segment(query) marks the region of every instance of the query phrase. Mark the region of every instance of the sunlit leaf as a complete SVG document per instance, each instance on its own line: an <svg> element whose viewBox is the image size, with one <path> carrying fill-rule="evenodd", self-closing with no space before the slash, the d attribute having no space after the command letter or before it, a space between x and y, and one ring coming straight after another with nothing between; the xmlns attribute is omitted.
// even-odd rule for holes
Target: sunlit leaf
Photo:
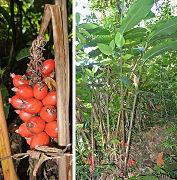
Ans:
<svg viewBox="0 0 177 180"><path fill-rule="evenodd" d="M150 35L149 40L150 41L154 41L158 38L162 36L162 37L164 36L168 36L169 39L169 35L171 35L176 32L177 32L177 16L176 16L174 17L173 17L167 21L159 24L155 29L155 31L154 29Z"/></svg>
<svg viewBox="0 0 177 180"><path fill-rule="evenodd" d="M109 45L112 49L113 51L115 47L115 40L113 39L110 43Z"/></svg>
<svg viewBox="0 0 177 180"><path fill-rule="evenodd" d="M154 3L154 0L137 0L129 9L127 12L127 13L122 22L122 24L120 28L120 33L122 34L132 28L136 25L141 22L141 20L145 18L149 12L152 7Z"/></svg>
<svg viewBox="0 0 177 180"><path fill-rule="evenodd" d="M98 27L98 25L91 23L85 23L78 25L81 27L79 28L83 28L87 30L92 29L94 29Z"/></svg>
<svg viewBox="0 0 177 180"><path fill-rule="evenodd" d="M124 37L119 33L121 32L117 32L115 38L115 42L116 44L119 48L124 46L125 42L125 41Z"/></svg>

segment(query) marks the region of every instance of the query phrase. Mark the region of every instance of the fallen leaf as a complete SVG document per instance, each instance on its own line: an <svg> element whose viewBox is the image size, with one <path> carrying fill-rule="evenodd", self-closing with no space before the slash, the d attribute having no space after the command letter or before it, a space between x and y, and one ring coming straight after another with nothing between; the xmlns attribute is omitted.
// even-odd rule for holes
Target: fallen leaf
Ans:
<svg viewBox="0 0 177 180"><path fill-rule="evenodd" d="M164 162L162 158L163 158L163 152L162 152L158 154L157 159L156 161L158 166L161 167L165 167L161 165L164 165Z"/></svg>

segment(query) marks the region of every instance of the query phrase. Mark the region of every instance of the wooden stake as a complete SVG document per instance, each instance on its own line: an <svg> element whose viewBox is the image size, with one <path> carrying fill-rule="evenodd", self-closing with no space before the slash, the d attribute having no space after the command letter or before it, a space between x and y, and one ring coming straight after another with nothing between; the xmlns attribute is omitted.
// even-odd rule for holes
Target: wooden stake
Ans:
<svg viewBox="0 0 177 180"><path fill-rule="evenodd" d="M11 150L9 138L9 135L6 120L5 116L3 103L1 91L1 86L0 88L0 158L4 158L5 157L10 156L12 155ZM13 162L12 158L1 161L2 168L5 180L18 180L18 179Z"/></svg>
<svg viewBox="0 0 177 180"><path fill-rule="evenodd" d="M50 5L46 4L45 9L39 33L39 36L43 36L49 23L50 19L52 19L53 32L54 46L55 62L56 80L57 102L57 113L58 135L58 142L59 146L66 146L70 143L69 124L69 57L68 34L66 34L67 30L66 25L66 21L61 18L67 15L68 14L64 13L62 14L60 6L56 5ZM62 157L59 161L59 179L63 180L67 180L72 179L72 177L71 168L69 171L70 163L69 165L70 159L70 157Z"/></svg>

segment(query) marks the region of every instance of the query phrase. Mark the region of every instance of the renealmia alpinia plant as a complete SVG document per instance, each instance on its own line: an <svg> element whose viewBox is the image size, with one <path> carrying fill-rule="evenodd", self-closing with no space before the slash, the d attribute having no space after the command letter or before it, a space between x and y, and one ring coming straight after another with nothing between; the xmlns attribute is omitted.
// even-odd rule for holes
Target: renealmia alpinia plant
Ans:
<svg viewBox="0 0 177 180"><path fill-rule="evenodd" d="M177 16L172 17L167 20L159 22L150 29L139 26L139 24L142 20L149 19L155 16L151 9L154 4L154 0L138 0L133 3L125 13L125 1L122 0L120 17L118 22L119 27L107 29L100 25L92 22L79 24L80 18L80 13L76 14L77 31L76 34L78 44L76 48L77 52L76 59L80 64L76 69L77 73L76 76L77 114L76 118L85 123L82 130L77 125L77 146L76 148L78 153L77 170L88 168L92 177L100 177L104 173L111 173L118 177L122 177L127 175L127 164L132 158L129 152L133 124L137 110L136 107L143 96L148 96L148 92L142 91L141 86L142 81L141 77L147 64L152 61L159 58L165 53L177 50ZM90 154L92 157L92 165L87 167L88 161ZM77 171L77 176L88 176L83 172ZM87 54L84 49L90 47L91 51ZM80 158L83 160L81 165ZM137 122L139 125L141 122Z"/></svg>

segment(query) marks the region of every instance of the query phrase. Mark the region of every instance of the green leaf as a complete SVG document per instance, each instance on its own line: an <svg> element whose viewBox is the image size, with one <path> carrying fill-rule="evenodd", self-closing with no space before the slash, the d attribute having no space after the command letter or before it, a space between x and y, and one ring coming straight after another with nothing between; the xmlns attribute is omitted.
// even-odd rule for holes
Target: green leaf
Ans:
<svg viewBox="0 0 177 180"><path fill-rule="evenodd" d="M124 37L119 33L121 32L117 32L115 37L115 41L116 45L120 48L120 45L122 48L125 43L125 41Z"/></svg>
<svg viewBox="0 0 177 180"><path fill-rule="evenodd" d="M115 47L115 40L113 39L110 43L109 45L112 49L113 51Z"/></svg>
<svg viewBox="0 0 177 180"><path fill-rule="evenodd" d="M102 37L98 37L94 39L93 39L90 41L86 42L86 46L88 47L92 47L97 46L98 43L103 43L109 45L109 44L113 38L108 36L104 36Z"/></svg>
<svg viewBox="0 0 177 180"><path fill-rule="evenodd" d="M94 35L110 35L110 31L100 26L98 27L97 27L93 29L89 30L90 33Z"/></svg>
<svg viewBox="0 0 177 180"><path fill-rule="evenodd" d="M112 53L112 48L109 46L102 43L98 43L98 46L101 52L107 55L111 55Z"/></svg>
<svg viewBox="0 0 177 180"><path fill-rule="evenodd" d="M18 61L22 59L30 56L30 47L26 48L24 48L19 51L16 56L16 60Z"/></svg>
<svg viewBox="0 0 177 180"><path fill-rule="evenodd" d="M82 23L84 24L80 24L79 27L82 28L87 29L85 30L94 29L98 27L98 25L97 24L89 23Z"/></svg>
<svg viewBox="0 0 177 180"><path fill-rule="evenodd" d="M96 57L100 55L101 53L101 52L98 48L94 50L93 50L88 53L88 55L92 57Z"/></svg>
<svg viewBox="0 0 177 180"><path fill-rule="evenodd" d="M151 18L154 18L155 16L155 15L151 10L144 19L147 20Z"/></svg>
<svg viewBox="0 0 177 180"><path fill-rule="evenodd" d="M159 24L156 28L155 31L154 29L150 35L149 41L155 41L157 37L158 38L162 36L172 35L173 33L177 32L177 16L176 16L174 17L173 17L167 21Z"/></svg>
<svg viewBox="0 0 177 180"><path fill-rule="evenodd" d="M81 34L80 33L76 33L76 37L84 44L86 41L85 37Z"/></svg>
<svg viewBox="0 0 177 180"><path fill-rule="evenodd" d="M111 143L119 143L121 142L117 139L113 139L112 138Z"/></svg>
<svg viewBox="0 0 177 180"><path fill-rule="evenodd" d="M127 12L127 13L122 22L122 24L120 28L120 30L121 34L122 34L127 31L134 27L136 25L141 22L141 20L145 18L149 12L152 7L154 3L154 0L137 0L129 9Z"/></svg>
<svg viewBox="0 0 177 180"><path fill-rule="evenodd" d="M76 47L77 52L78 51L82 49L82 45L81 44L77 44Z"/></svg>
<svg viewBox="0 0 177 180"><path fill-rule="evenodd" d="M79 24L80 18L80 13L77 12L76 15L76 23Z"/></svg>
<svg viewBox="0 0 177 180"><path fill-rule="evenodd" d="M159 44L147 51L144 55L142 59L144 62L149 59L153 59L152 58L161 54L168 51L169 52L177 49L177 42L175 41L168 41L170 42L165 42L161 44Z"/></svg>
<svg viewBox="0 0 177 180"><path fill-rule="evenodd" d="M133 56L130 54L125 54L127 55L123 55L122 58L125 59L129 59Z"/></svg>
<svg viewBox="0 0 177 180"><path fill-rule="evenodd" d="M79 29L79 32L86 36L90 36L90 33L84 29Z"/></svg>
<svg viewBox="0 0 177 180"><path fill-rule="evenodd" d="M9 11L6 11L1 5L0 7L0 12L3 16L9 25L11 26L11 18L8 12Z"/></svg>
<svg viewBox="0 0 177 180"><path fill-rule="evenodd" d="M95 74L99 68L100 67L96 65L92 68L92 72Z"/></svg>
<svg viewBox="0 0 177 180"><path fill-rule="evenodd" d="M104 66L112 64L112 60L108 59L104 59L106 60L102 60L100 63L100 65L104 65Z"/></svg>

